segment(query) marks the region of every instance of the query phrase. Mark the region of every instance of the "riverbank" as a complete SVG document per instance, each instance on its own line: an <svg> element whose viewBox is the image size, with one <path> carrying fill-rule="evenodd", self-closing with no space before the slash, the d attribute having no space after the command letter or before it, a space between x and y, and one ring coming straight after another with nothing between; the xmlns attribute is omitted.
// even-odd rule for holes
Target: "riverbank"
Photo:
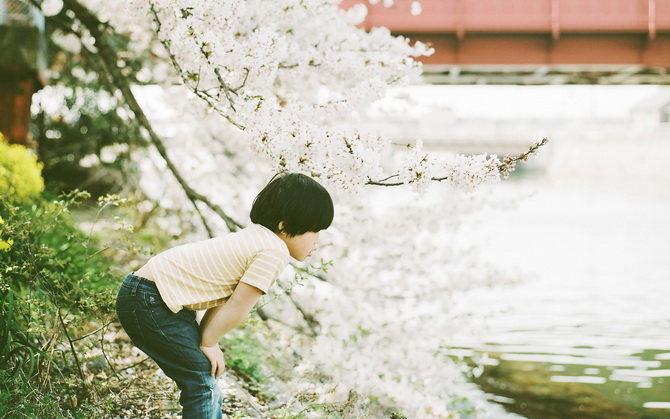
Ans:
<svg viewBox="0 0 670 419"><path fill-rule="evenodd" d="M525 196L512 211L489 213L477 223L472 238L490 244L484 252L494 265L520 271L521 283L494 291L478 290L469 294L461 304L480 314L474 335L455 338L453 347L469 350L461 354L467 356L485 352L499 360L484 366L474 381L510 411L532 418L666 418L670 416L670 325L666 299L670 292L669 274L670 225L667 221L670 200L653 191L659 184L638 182L635 193L630 192L629 185L619 188L614 183L602 188L591 186L592 179L580 183L575 177L560 182L542 175L501 184L507 195ZM505 238L505 246L499 246L501 236Z"/></svg>

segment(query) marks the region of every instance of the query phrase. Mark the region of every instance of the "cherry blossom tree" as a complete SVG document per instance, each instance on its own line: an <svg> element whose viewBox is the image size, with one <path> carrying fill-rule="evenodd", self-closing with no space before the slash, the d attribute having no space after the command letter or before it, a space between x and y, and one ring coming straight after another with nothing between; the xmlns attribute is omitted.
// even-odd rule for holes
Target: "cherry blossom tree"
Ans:
<svg viewBox="0 0 670 419"><path fill-rule="evenodd" d="M380 405L395 407L415 417L448 417L458 408L450 402L468 395L473 410L482 415L494 409L464 383L459 368L439 352L449 345L449 335L463 323L453 309L457 292L512 279L482 262L475 247L460 234L459 221L491 201L476 189L508 176L517 161L526 159L546 141L536 143L519 156L463 155L436 156L424 151L420 139L410 138L400 146L364 125L369 107L395 87L421 82L421 65L415 58L433 53L426 45L393 35L385 27L364 31L356 26L366 15L364 4L343 11L336 0L229 0L207 1L164 0L116 2L92 0L33 1L63 29L55 41L100 57L112 91L126 103L153 147L133 155L141 171L140 186L148 198L137 207L145 212L157 206L180 211L194 221L187 228L182 220L166 218L156 221L168 232L187 239L233 231L249 223L247 215L253 195L277 170L299 171L315 177L332 191L337 205L336 221L323 238L319 263L295 264L284 275L258 312L300 356L293 379L283 384L289 391L313 393L325 400L357 392L368 402L374 398ZM141 70L132 72L124 65L128 57L149 56ZM112 40L120 34L130 41L122 49ZM317 370L332 380L310 380ZM139 82L154 86L139 89Z"/></svg>

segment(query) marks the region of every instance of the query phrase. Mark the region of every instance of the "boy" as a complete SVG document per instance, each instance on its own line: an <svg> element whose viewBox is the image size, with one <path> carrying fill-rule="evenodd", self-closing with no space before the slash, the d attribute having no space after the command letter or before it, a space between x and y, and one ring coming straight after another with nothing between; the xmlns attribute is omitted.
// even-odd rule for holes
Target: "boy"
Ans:
<svg viewBox="0 0 670 419"><path fill-rule="evenodd" d="M333 203L326 189L309 177L301 174L283 173L275 177L255 198L250 215L252 225L237 232L220 237L175 247L153 257L142 268L126 277L117 296L116 309L120 323L136 346L156 361L166 375L175 380L181 391L180 401L184 419L221 418L222 397L216 381L222 375L225 364L224 356L217 343L225 334L242 323L261 295L265 293L288 264L289 256L302 262L317 246L320 231L330 226L333 218ZM195 310L206 310L201 322L197 323Z"/></svg>

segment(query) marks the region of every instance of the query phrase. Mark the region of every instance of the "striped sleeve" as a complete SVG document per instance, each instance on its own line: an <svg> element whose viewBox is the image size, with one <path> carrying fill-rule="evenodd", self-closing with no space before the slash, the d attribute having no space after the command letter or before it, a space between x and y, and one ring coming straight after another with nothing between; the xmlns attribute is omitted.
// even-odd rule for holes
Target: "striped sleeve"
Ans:
<svg viewBox="0 0 670 419"><path fill-rule="evenodd" d="M267 249L260 252L250 261L249 265L240 281L255 287L262 291L263 293L267 293L270 287L284 270L288 263L288 259L285 254L275 249Z"/></svg>

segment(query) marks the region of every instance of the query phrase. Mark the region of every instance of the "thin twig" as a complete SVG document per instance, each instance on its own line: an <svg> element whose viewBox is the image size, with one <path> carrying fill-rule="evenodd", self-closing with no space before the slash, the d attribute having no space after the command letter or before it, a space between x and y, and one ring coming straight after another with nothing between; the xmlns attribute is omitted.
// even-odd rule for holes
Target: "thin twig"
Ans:
<svg viewBox="0 0 670 419"><path fill-rule="evenodd" d="M188 83L189 77L185 75L175 55L172 53L170 41L163 39L159 35L159 40L164 47L169 56L173 66L179 74L179 77L190 90L199 97L207 102L219 115L223 117L240 130L244 130L247 128L233 119L216 105L219 101L205 91L198 89L199 81L199 77L196 86L193 87ZM228 92L231 91L236 94L236 90L228 86L222 79L219 73L217 67L215 71L222 88L225 92L231 108L235 112L234 104ZM153 4L150 7L154 20L157 26L156 33L160 34L162 24L157 12ZM249 73L248 68L241 87L245 85Z"/></svg>
<svg viewBox="0 0 670 419"><path fill-rule="evenodd" d="M109 322L104 326L100 329L102 330L100 338L101 351L103 356L105 359L108 365L112 370L114 375L116 374L116 370L108 357L105 352L104 343L104 329L112 322Z"/></svg>
<svg viewBox="0 0 670 419"><path fill-rule="evenodd" d="M99 328L85 335L75 339L72 339L73 342L78 342L76 341L82 340L90 336L95 334L108 326L115 321L110 321L108 322Z"/></svg>
<svg viewBox="0 0 670 419"><path fill-rule="evenodd" d="M231 109L235 112L237 111L236 110L234 106L234 101L230 93L232 92L237 96L237 92L231 89L223 79L220 72L220 68L216 67L214 70L216 76L229 102Z"/></svg>
<svg viewBox="0 0 670 419"><path fill-rule="evenodd" d="M149 357L145 357L145 358L129 366L123 368L115 372L106 379L108 380L118 375L124 371L134 367L143 363L152 358Z"/></svg>
<svg viewBox="0 0 670 419"><path fill-rule="evenodd" d="M246 400L249 405L259 414L261 418L266 417L266 415L262 412L262 408L259 404L252 400L246 390L242 387L234 376L230 373L226 372L226 375L229 377L228 382L233 384L238 390Z"/></svg>
<svg viewBox="0 0 670 419"><path fill-rule="evenodd" d="M547 144L548 140L547 138L543 138L540 142L532 144L527 151L516 156L512 156L506 155L498 166L498 171L506 178L515 168L515 164L519 161L526 161L531 155L536 153L539 148ZM389 183L385 181L399 176L399 174L393 174L383 179L377 180L368 179L365 185L391 187L404 185L408 183L405 182L395 182ZM445 176L441 177L431 177L431 181L441 182L450 178L450 176Z"/></svg>
<svg viewBox="0 0 670 419"><path fill-rule="evenodd" d="M75 348L74 343L70 337L68 332L67 327L63 319L61 309L58 307L57 312L58 316L65 335L69 343L70 348L74 358L76 366L78 370L84 389L87 390L86 380L78 358L78 355Z"/></svg>
<svg viewBox="0 0 670 419"><path fill-rule="evenodd" d="M152 397L152 393L151 395L150 393L145 403L144 408L145 408L145 412L147 415L150 411L149 406L149 401L150 401Z"/></svg>
<svg viewBox="0 0 670 419"><path fill-rule="evenodd" d="M85 260L86 262L92 258L112 248L111 246L108 246L104 248L99 250L93 254L89 256L86 256Z"/></svg>
<svg viewBox="0 0 670 419"><path fill-rule="evenodd" d="M239 86L232 91L236 92L239 90L243 89L246 84L250 72L249 68L247 68L245 67L244 69L246 72L245 76L240 86Z"/></svg>
<svg viewBox="0 0 670 419"><path fill-rule="evenodd" d="M198 203L193 203L195 210L200 218L202 223L206 230L209 237L212 238L214 237L214 234L206 220L203 214L197 204Z"/></svg>

